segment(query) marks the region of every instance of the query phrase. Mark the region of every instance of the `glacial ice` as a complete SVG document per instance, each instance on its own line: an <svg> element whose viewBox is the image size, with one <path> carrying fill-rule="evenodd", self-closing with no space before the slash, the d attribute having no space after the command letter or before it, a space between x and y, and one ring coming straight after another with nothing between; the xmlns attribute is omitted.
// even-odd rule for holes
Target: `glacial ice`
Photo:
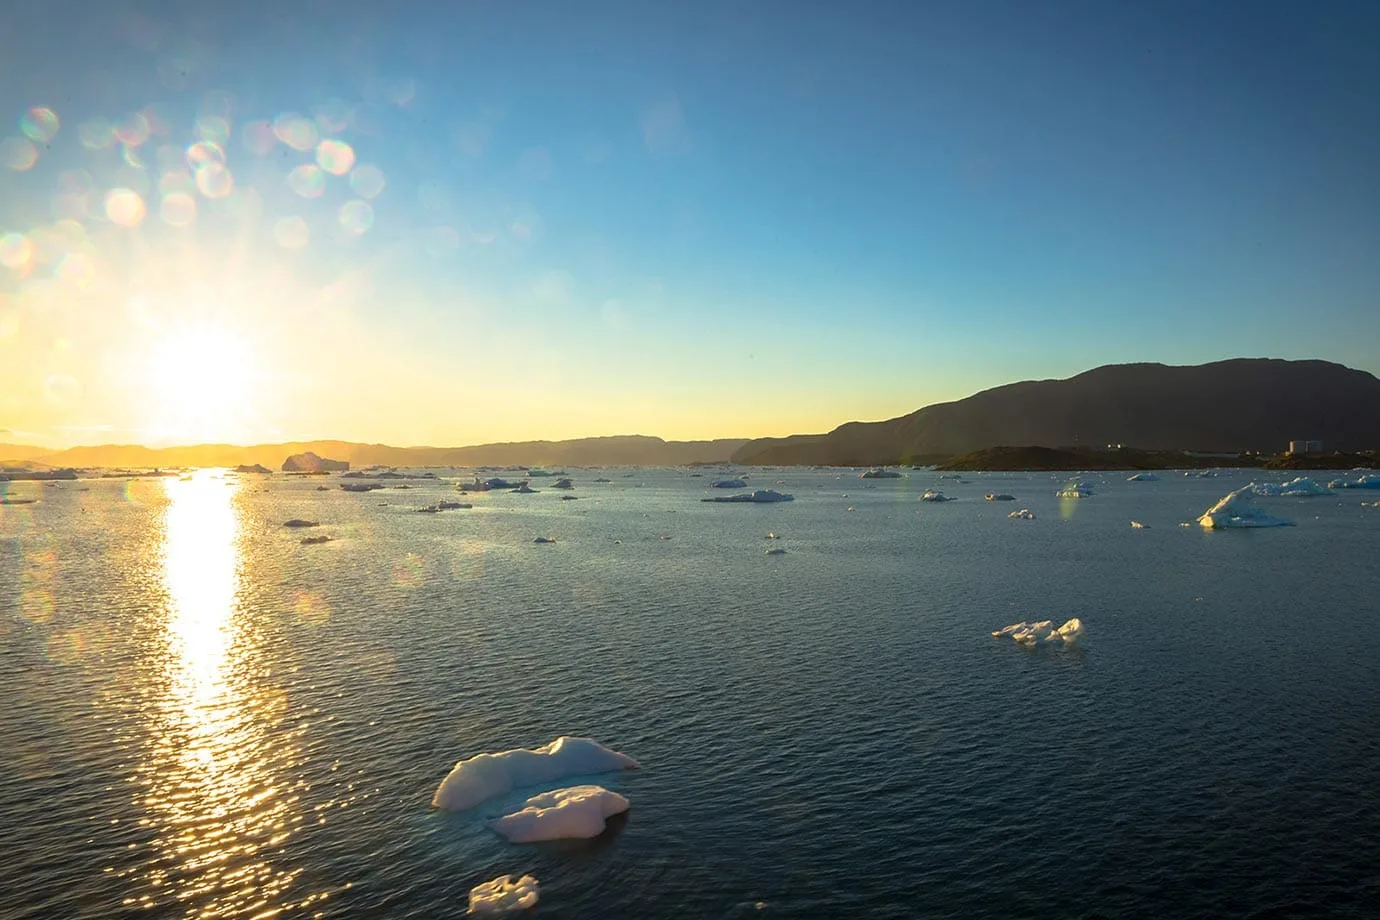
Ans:
<svg viewBox="0 0 1380 920"><path fill-rule="evenodd" d="M1148 525L1138 521L1133 520L1129 523L1133 529L1149 529Z"/></svg>
<svg viewBox="0 0 1380 920"><path fill-rule="evenodd" d="M787 493L782 493L769 489L757 490L750 493L742 493L730 496L720 496L700 499L704 502L727 503L766 503L792 501L794 496Z"/></svg>
<svg viewBox="0 0 1380 920"><path fill-rule="evenodd" d="M711 482L711 487L724 489L733 488L745 488L747 485L746 481L739 479L725 479L721 480L716 480Z"/></svg>
<svg viewBox="0 0 1380 920"><path fill-rule="evenodd" d="M1051 620L1033 621L1023 621L990 633L995 638L1009 637L1022 645L1034 645L1043 643L1062 642L1066 643L1075 641L1083 635L1085 629L1080 619L1075 617L1068 620L1061 626L1055 629Z"/></svg>
<svg viewBox="0 0 1380 920"><path fill-rule="evenodd" d="M514 843L528 843L564 839L590 839L605 831L607 818L628 811L629 801L623 796L596 785L581 785L545 792L527 799L522 809L487 823L490 827Z"/></svg>
<svg viewBox="0 0 1380 920"><path fill-rule="evenodd" d="M1128 477L1127 482L1147 481L1157 481L1159 477L1155 474L1150 472L1140 472Z"/></svg>
<svg viewBox="0 0 1380 920"><path fill-rule="evenodd" d="M1254 506L1252 496L1258 493L1256 484L1252 483L1225 496L1198 518L1198 523L1206 529L1245 528L1281 526L1290 526L1293 522L1285 519L1273 517Z"/></svg>
<svg viewBox="0 0 1380 920"><path fill-rule="evenodd" d="M539 887L537 879L530 875L525 875L514 882L509 874L474 887L470 890L468 913L472 915L493 916L535 906L539 899Z"/></svg>
<svg viewBox="0 0 1380 920"><path fill-rule="evenodd" d="M1028 509L1021 509L1008 514L1008 518L1028 520L1035 520L1035 514Z"/></svg>
<svg viewBox="0 0 1380 920"><path fill-rule="evenodd" d="M1075 499L1084 497L1088 497L1092 495L1092 483L1085 481L1079 482L1068 482L1060 491L1056 493L1056 497L1063 499Z"/></svg>
<svg viewBox="0 0 1380 920"><path fill-rule="evenodd" d="M518 749L495 753L482 753L458 762L440 784L434 794L432 806L448 811L462 811L519 787L551 782L568 776L597 773L640 767L636 760L587 738L562 736L537 749Z"/></svg>
<svg viewBox="0 0 1380 920"><path fill-rule="evenodd" d="M1340 479L1329 482L1327 486L1330 489L1380 489L1380 475L1373 474L1361 475L1357 480L1348 480Z"/></svg>
<svg viewBox="0 0 1380 920"><path fill-rule="evenodd" d="M902 474L898 472L879 467L875 467L860 474L860 478L865 479L881 479L902 478Z"/></svg>
<svg viewBox="0 0 1380 920"><path fill-rule="evenodd" d="M939 491L933 490L927 490L921 497L921 501L930 502L945 502L953 500Z"/></svg>
<svg viewBox="0 0 1380 920"><path fill-rule="evenodd" d="M1281 484L1269 483L1254 484L1255 494L1271 497L1299 497L1324 496L1334 494L1331 490L1306 477L1300 477Z"/></svg>

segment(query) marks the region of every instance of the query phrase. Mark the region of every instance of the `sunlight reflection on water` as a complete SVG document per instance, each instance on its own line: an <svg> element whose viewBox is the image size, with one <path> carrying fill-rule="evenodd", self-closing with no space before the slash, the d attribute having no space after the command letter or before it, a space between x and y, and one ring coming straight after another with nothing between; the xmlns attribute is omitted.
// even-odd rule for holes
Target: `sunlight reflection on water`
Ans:
<svg viewBox="0 0 1380 920"><path fill-rule="evenodd" d="M169 895L185 906L186 916L217 917L272 913L288 906L278 901L301 870L274 864L273 853L303 821L297 806L300 790L283 787L296 747L291 731L276 729L286 704L256 672L258 641L238 604L241 528L236 503L238 485L227 490L219 475L203 472L185 480L167 479L162 562L166 599L166 648L159 690L146 719L152 733L140 768L139 798L159 856L147 868L148 890L125 901L128 906L161 902Z"/></svg>

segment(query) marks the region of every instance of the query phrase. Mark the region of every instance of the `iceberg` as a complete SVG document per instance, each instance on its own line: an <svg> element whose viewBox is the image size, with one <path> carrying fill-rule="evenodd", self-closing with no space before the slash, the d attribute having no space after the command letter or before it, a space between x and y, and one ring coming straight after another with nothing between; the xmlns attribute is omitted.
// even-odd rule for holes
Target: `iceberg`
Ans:
<svg viewBox="0 0 1380 920"><path fill-rule="evenodd" d="M532 489L528 483L524 482L516 488L510 489L510 493L523 494L534 494L540 491Z"/></svg>
<svg viewBox="0 0 1380 920"><path fill-rule="evenodd" d="M1060 491L1056 493L1056 497L1063 499L1076 499L1084 497L1088 497L1092 495L1092 483L1085 481L1079 482L1068 482Z"/></svg>
<svg viewBox="0 0 1380 920"><path fill-rule="evenodd" d="M794 496L787 493L782 493L769 489L757 490L750 493L741 493L736 495L713 497L700 499L704 502L725 503L765 503L793 501Z"/></svg>
<svg viewBox="0 0 1380 920"><path fill-rule="evenodd" d="M551 782L570 776L639 768L638 762L626 755L608 748L591 739L562 736L544 746L534 749L518 749L495 753L482 753L458 762L441 782L433 796L432 806L448 811L462 811L519 787Z"/></svg>
<svg viewBox="0 0 1380 920"><path fill-rule="evenodd" d="M1135 520L1130 521L1130 526L1134 529L1149 529L1149 525L1143 523Z"/></svg>
<svg viewBox="0 0 1380 920"><path fill-rule="evenodd" d="M922 494L920 501L928 502L945 502L955 500L946 496L941 492L933 490L928 490Z"/></svg>
<svg viewBox="0 0 1380 920"><path fill-rule="evenodd" d="M318 526L319 522L301 519L292 519L284 522L283 526L289 528L310 528Z"/></svg>
<svg viewBox="0 0 1380 920"><path fill-rule="evenodd" d="M875 467L860 474L860 478L865 479L883 479L902 478L902 474L898 472L879 467Z"/></svg>
<svg viewBox="0 0 1380 920"><path fill-rule="evenodd" d="M1225 496L1198 518L1198 524L1207 529L1244 528L1282 526L1290 526L1294 522L1270 516L1253 505L1252 496L1258 494L1256 484L1252 483Z"/></svg>
<svg viewBox="0 0 1380 920"><path fill-rule="evenodd" d="M1300 477L1281 484L1268 483L1254 484L1256 494L1269 497L1300 497L1323 496L1335 494L1330 489L1319 484L1310 478Z"/></svg>
<svg viewBox="0 0 1380 920"><path fill-rule="evenodd" d="M557 541L553 538L541 536L535 538L533 542L535 544L555 544Z"/></svg>
<svg viewBox="0 0 1380 920"><path fill-rule="evenodd" d="M539 885L537 879L530 875L525 875L515 881L507 874L472 888L469 895L468 915L493 916L533 907L539 901Z"/></svg>
<svg viewBox="0 0 1380 920"><path fill-rule="evenodd" d="M550 485L553 488L567 490L575 488L570 478L560 478Z"/></svg>
<svg viewBox="0 0 1380 920"><path fill-rule="evenodd" d="M382 484L375 482L343 482L339 484L341 489L348 492L368 492L384 488Z"/></svg>
<svg viewBox="0 0 1380 920"><path fill-rule="evenodd" d="M1070 619L1056 629L1052 628L1053 620L1023 621L990 633L995 638L1009 637L1020 644L1031 646L1044 643L1069 643L1077 641L1084 633L1084 628L1080 619L1075 617Z"/></svg>
<svg viewBox="0 0 1380 920"><path fill-rule="evenodd" d="M1357 480L1346 480L1342 479L1330 481L1327 485L1328 489L1380 489L1380 475L1369 474L1360 476Z"/></svg>
<svg viewBox="0 0 1380 920"><path fill-rule="evenodd" d="M1015 496L1005 493L989 493L984 496L985 500L990 502L1007 501L1015 501Z"/></svg>
<svg viewBox="0 0 1380 920"><path fill-rule="evenodd" d="M727 489L732 488L745 488L747 485L746 481L739 479L725 479L721 480L716 480L711 482L711 487Z"/></svg>
<svg viewBox="0 0 1380 920"><path fill-rule="evenodd" d="M1028 509L1021 509L1008 514L1008 518L1028 520L1035 520L1036 518L1035 514Z"/></svg>
<svg viewBox="0 0 1380 920"><path fill-rule="evenodd" d="M590 839L605 831L607 818L627 811L631 803L623 796L596 785L581 785L546 792L527 799L522 809L488 822L488 826L514 843L529 843L565 839Z"/></svg>
<svg viewBox="0 0 1380 920"><path fill-rule="evenodd" d="M1127 482L1149 481L1157 481L1159 477L1153 473L1149 472L1141 472L1128 477Z"/></svg>

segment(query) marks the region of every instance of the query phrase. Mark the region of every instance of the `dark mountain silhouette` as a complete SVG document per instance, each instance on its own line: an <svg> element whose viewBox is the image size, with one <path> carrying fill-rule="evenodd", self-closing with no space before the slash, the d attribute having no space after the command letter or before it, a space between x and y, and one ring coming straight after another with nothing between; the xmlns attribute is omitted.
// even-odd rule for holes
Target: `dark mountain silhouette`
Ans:
<svg viewBox="0 0 1380 920"><path fill-rule="evenodd" d="M747 439L727 439L708 441L665 441L659 438L633 435L558 441L534 441L455 447L405 447L337 441L297 442L246 446L218 444L153 448L136 445L104 445L34 453L32 448L25 448L28 465L83 468L102 467L129 468L234 466L260 464L276 469L291 455L308 453L345 461L355 468L372 465L401 466L611 466L630 465L663 466L725 462ZM7 451L0 444L0 456Z"/></svg>
<svg viewBox="0 0 1380 920"><path fill-rule="evenodd" d="M1380 447L1380 378L1330 362L1268 359L1235 359L1184 368L1151 363L1103 366L1064 380L1029 381L992 388L958 401L933 405L902 417L874 423L849 422L827 434L753 440L733 455L737 463L861 465L906 462L927 462L997 446L1092 447L1120 444L1145 449L1235 452L1250 450L1281 452L1292 439L1320 439L1326 450L1356 450Z"/></svg>

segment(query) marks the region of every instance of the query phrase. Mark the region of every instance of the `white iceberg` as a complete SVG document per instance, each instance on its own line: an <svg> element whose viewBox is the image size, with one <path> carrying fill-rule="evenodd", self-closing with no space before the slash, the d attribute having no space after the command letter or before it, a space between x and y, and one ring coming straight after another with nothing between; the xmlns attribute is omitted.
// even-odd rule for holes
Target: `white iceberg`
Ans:
<svg viewBox="0 0 1380 920"><path fill-rule="evenodd" d="M700 499L704 502L727 503L765 503L793 501L794 495L783 493L768 489L728 496L722 496Z"/></svg>
<svg viewBox="0 0 1380 920"><path fill-rule="evenodd" d="M1084 497L1088 497L1092 495L1092 483L1085 481L1080 482L1068 482L1060 491L1056 493L1056 497L1063 499L1076 499Z"/></svg>
<svg viewBox="0 0 1380 920"><path fill-rule="evenodd" d="M1334 494L1330 489L1319 484L1310 478L1300 477L1281 484L1265 483L1253 485L1257 495L1272 497L1300 497L1323 496Z"/></svg>
<svg viewBox="0 0 1380 920"><path fill-rule="evenodd" d="M712 481L710 485L713 488L721 488L725 489L732 488L745 488L747 485L746 481L739 479L725 479Z"/></svg>
<svg viewBox="0 0 1380 920"><path fill-rule="evenodd" d="M1023 621L992 632L994 638L1009 637L1022 645L1035 645L1045 643L1067 643L1074 642L1084 634L1084 628L1080 618L1071 618L1055 630L1051 620L1033 621Z"/></svg>
<svg viewBox="0 0 1380 920"><path fill-rule="evenodd" d="M1014 501L1016 496L1006 493L989 493L984 496L985 500L990 502L1009 501Z"/></svg>
<svg viewBox="0 0 1380 920"><path fill-rule="evenodd" d="M496 796L506 794L516 788L550 782L570 776L639 768L638 762L591 739L563 736L539 748L511 750L497 753L482 753L458 762L436 789L432 806L449 811L465 810Z"/></svg>
<svg viewBox="0 0 1380 920"><path fill-rule="evenodd" d="M1127 482L1147 481L1157 481L1159 477L1153 473L1149 472L1141 472L1128 477Z"/></svg>
<svg viewBox="0 0 1380 920"><path fill-rule="evenodd" d="M945 502L955 500L946 496L941 492L933 490L928 490L921 495L921 501L930 502Z"/></svg>
<svg viewBox="0 0 1380 920"><path fill-rule="evenodd" d="M1035 520L1036 518L1035 514L1028 509L1021 509L1008 514L1008 518L1028 520Z"/></svg>
<svg viewBox="0 0 1380 920"><path fill-rule="evenodd" d="M875 467L860 474L860 478L865 479L881 479L902 478L902 474L898 472L879 467Z"/></svg>
<svg viewBox="0 0 1380 920"><path fill-rule="evenodd" d="M1369 474L1360 476L1357 480L1335 480L1328 483L1328 489L1380 489L1380 475Z"/></svg>
<svg viewBox="0 0 1380 920"><path fill-rule="evenodd" d="M1256 484L1252 483L1225 496L1198 518L1198 524L1207 529L1243 528L1289 526L1294 522L1269 515L1254 506L1252 496L1258 493Z"/></svg>
<svg viewBox="0 0 1380 920"><path fill-rule="evenodd" d="M490 827L514 843L527 843L565 839L590 839L605 831L607 818L628 811L629 801L623 796L596 785L581 785L546 792L527 799L522 809L487 823Z"/></svg>
<svg viewBox="0 0 1380 920"><path fill-rule="evenodd" d="M1131 520L1130 524L1133 529L1149 529L1149 526L1141 522L1135 520Z"/></svg>
<svg viewBox="0 0 1380 920"><path fill-rule="evenodd" d="M539 902L539 883L532 875L525 875L514 882L509 874L474 887L470 890L468 915L493 916L533 907Z"/></svg>

